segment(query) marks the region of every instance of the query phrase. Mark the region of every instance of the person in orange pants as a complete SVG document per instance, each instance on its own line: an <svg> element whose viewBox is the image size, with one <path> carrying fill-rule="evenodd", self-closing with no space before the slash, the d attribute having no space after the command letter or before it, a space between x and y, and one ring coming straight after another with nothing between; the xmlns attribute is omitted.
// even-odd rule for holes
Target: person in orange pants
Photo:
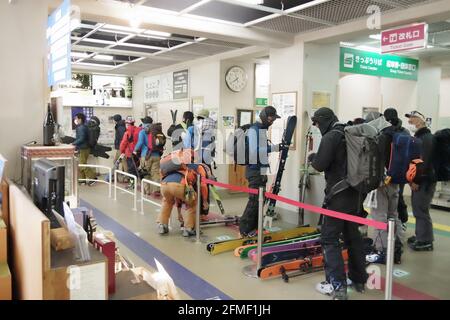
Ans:
<svg viewBox="0 0 450 320"><path fill-rule="evenodd" d="M195 235L195 216L198 197L196 190L197 176L199 174L206 179L206 171L202 164L188 164L186 170L175 171L170 173L163 178L161 184L161 193L163 197L162 208L157 221L159 234L167 234L169 231L168 224L173 207L177 202L183 202L186 207L185 217L183 218L184 224L183 236L187 237ZM201 188L201 210L204 212L209 210L208 199L209 195L207 183L201 182L200 190Z"/></svg>

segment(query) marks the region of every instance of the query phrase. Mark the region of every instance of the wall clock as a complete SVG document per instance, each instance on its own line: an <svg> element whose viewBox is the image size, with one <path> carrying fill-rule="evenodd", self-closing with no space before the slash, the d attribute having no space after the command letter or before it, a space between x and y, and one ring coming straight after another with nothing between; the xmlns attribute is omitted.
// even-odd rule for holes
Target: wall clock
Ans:
<svg viewBox="0 0 450 320"><path fill-rule="evenodd" d="M231 66L227 71L225 75L225 79L227 86L231 91L235 92L239 92L243 90L247 84L248 78L247 74L243 68L239 66Z"/></svg>

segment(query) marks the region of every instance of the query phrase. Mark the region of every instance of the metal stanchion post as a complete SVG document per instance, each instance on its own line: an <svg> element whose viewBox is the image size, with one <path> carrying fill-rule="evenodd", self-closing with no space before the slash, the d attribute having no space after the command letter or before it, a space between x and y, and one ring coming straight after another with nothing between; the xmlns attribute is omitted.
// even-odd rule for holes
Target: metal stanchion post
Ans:
<svg viewBox="0 0 450 320"><path fill-rule="evenodd" d="M263 218L264 197L264 188L260 186L259 190L258 211L258 233L257 254L257 266L256 271L258 271L261 267L262 250L263 234L263 222L264 216Z"/></svg>
<svg viewBox="0 0 450 320"><path fill-rule="evenodd" d="M112 181L111 183L112 177L112 171L110 167L108 172L109 178L109 198L111 198L112 194Z"/></svg>
<svg viewBox="0 0 450 320"><path fill-rule="evenodd" d="M196 222L196 243L200 243L200 220L201 200L201 178L200 174L197 174L197 195Z"/></svg>
<svg viewBox="0 0 450 320"><path fill-rule="evenodd" d="M114 171L114 200L117 200L117 171Z"/></svg>
<svg viewBox="0 0 450 320"><path fill-rule="evenodd" d="M134 177L134 204L133 211L137 211L137 185L138 181L137 177Z"/></svg>
<svg viewBox="0 0 450 320"><path fill-rule="evenodd" d="M388 223L388 237L387 241L388 243L387 250L386 273L385 296L385 300L391 300L392 298L393 267L394 261L394 256L395 234L395 221L393 218L389 218Z"/></svg>
<svg viewBox="0 0 450 320"><path fill-rule="evenodd" d="M263 238L263 231L264 219L263 215L264 205L264 188L260 186L258 196L258 220L257 253L257 264L249 265L243 268L243 272L247 277L258 278L258 271L261 267L262 250Z"/></svg>
<svg viewBox="0 0 450 320"><path fill-rule="evenodd" d="M141 182L141 213L143 216L144 212L144 179L142 179Z"/></svg>

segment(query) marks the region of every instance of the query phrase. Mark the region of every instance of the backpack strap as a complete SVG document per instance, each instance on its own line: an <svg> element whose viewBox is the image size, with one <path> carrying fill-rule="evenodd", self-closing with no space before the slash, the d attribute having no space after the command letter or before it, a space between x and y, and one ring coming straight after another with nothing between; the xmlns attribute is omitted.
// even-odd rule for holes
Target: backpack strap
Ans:
<svg viewBox="0 0 450 320"><path fill-rule="evenodd" d="M336 195L344 191L350 187L350 184L344 179L342 179L333 186L325 197L324 200L324 205L326 208L328 204L331 199Z"/></svg>

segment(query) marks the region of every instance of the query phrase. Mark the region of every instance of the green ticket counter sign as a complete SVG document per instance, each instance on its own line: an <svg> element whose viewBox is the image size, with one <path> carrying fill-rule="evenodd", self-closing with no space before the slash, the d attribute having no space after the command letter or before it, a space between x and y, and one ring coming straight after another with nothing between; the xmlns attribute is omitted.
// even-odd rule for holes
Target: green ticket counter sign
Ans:
<svg viewBox="0 0 450 320"><path fill-rule="evenodd" d="M387 55L382 55L377 53L344 47L341 47L340 54L340 72L361 74L368 75L393 78L407 80L417 81L419 64L419 60L406 57Z"/></svg>

